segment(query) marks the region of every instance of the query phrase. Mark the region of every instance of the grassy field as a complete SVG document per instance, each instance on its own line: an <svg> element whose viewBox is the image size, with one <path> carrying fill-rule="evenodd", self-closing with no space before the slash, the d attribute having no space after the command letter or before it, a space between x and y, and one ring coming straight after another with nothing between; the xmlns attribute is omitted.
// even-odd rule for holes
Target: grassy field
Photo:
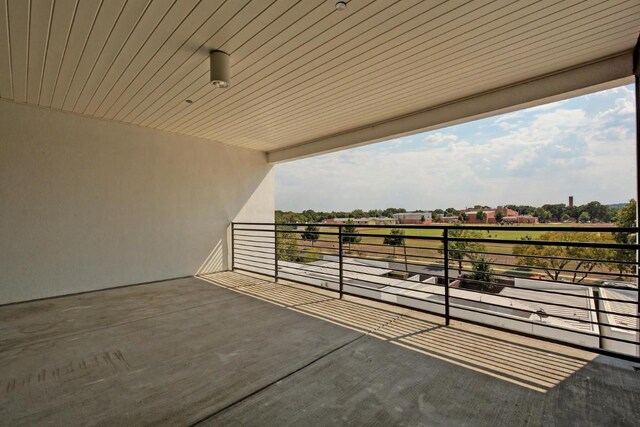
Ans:
<svg viewBox="0 0 640 427"><path fill-rule="evenodd" d="M502 230L490 231L478 230L478 234L480 232L483 238L509 240L519 240L527 236L536 239L545 232L541 231L522 231L518 230L512 231ZM442 230L434 229L405 228L404 231L407 237L413 236L424 237L442 237ZM382 236L388 235L391 230L389 229L367 229L363 228L358 231L363 234L378 234Z"/></svg>
<svg viewBox="0 0 640 427"><path fill-rule="evenodd" d="M425 229L408 227L403 229L405 238L405 243L409 249L409 255L418 255L413 250L422 249L438 249L441 245L441 240L434 240L412 239L412 237L425 237L442 238L442 230L436 229ZM484 231L483 230L478 230L482 239L511 240L520 240L528 236L532 239L536 239L545 232L541 231L499 230ZM357 228L358 233L362 235L360 243L363 245L382 245L384 237L390 234L392 228ZM503 254L511 254L512 249L512 245L506 244L492 244L486 243L488 251ZM320 234L318 246L334 246L330 243L337 243L338 239L337 235L332 235ZM338 233L338 227L322 227L319 231L329 233ZM373 237L372 235L381 236L379 237ZM355 247L359 245L352 245Z"/></svg>
<svg viewBox="0 0 640 427"><path fill-rule="evenodd" d="M404 261L405 253L405 247L393 247L383 244L384 237L390 234L392 228L375 228L361 227L356 229L361 236L359 243L343 244L343 249L351 255L372 259ZM407 260L421 264L427 264L440 263L442 259L441 246L442 229L414 228L409 226L403 228L405 240ZM508 274L520 273L511 269L516 268L516 259L512 254L514 245L510 243L499 243L483 242L484 252L489 254L492 263L498 263L494 268L494 272L512 270ZM320 234L318 241L313 243L298 238L298 245L302 248L312 248L320 254L337 254L338 244L338 227L320 227L320 232L337 233L332 235ZM491 240L508 240L519 241L526 237L536 241L546 231L505 230L496 226L496 230L477 230L479 238ZM431 237L439 240L420 239L420 237ZM528 276L526 271L516 275ZM465 261L465 267L470 269L470 264ZM574 226L578 224L567 224L566 226ZM588 224L581 227L588 228ZM541 229L546 225L540 225Z"/></svg>

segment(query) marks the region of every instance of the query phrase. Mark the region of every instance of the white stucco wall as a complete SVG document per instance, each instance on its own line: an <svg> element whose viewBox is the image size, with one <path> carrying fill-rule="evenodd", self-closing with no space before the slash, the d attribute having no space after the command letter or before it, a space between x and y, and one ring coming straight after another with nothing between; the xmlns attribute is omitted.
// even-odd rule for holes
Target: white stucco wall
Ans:
<svg viewBox="0 0 640 427"><path fill-rule="evenodd" d="M274 188L273 175L264 153L241 149L196 138L192 138L23 105L0 101L0 304L171 278L228 268L228 229L231 221L274 221Z"/></svg>

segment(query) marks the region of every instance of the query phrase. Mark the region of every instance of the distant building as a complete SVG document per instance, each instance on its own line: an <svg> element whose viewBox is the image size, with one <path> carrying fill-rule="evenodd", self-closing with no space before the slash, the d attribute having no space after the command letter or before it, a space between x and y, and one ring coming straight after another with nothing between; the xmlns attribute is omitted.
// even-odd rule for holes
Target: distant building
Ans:
<svg viewBox="0 0 640 427"><path fill-rule="evenodd" d="M399 213L392 215L397 221L398 224L432 224L432 212L428 211L423 212L407 213Z"/></svg>
<svg viewBox="0 0 640 427"><path fill-rule="evenodd" d="M482 210L468 210L464 211L467 217L466 223L471 224L496 224L495 215L495 210L491 210L481 211L485 214L483 219L478 219L478 213Z"/></svg>
<svg viewBox="0 0 640 427"><path fill-rule="evenodd" d="M516 211L512 209L501 207L493 209L482 210L484 216L483 220L478 218L478 212L482 209L467 209L463 211L467 217L466 223L471 224L496 224L497 220L496 218L498 214L502 214L502 222L509 224L533 224L538 223L538 218L527 215L521 215ZM443 220L443 222L455 222L452 220ZM454 217L445 217L449 219Z"/></svg>
<svg viewBox="0 0 640 427"><path fill-rule="evenodd" d="M350 218L328 218L321 220L322 225L323 224L342 224L346 223L349 219Z"/></svg>
<svg viewBox="0 0 640 427"><path fill-rule="evenodd" d="M323 224L345 224L350 221L355 224L360 225L392 225L397 223L397 220L394 218L380 217L381 218L373 217L366 218L331 218L325 219L320 222Z"/></svg>
<svg viewBox="0 0 640 427"><path fill-rule="evenodd" d="M574 206L573 196L569 196L569 200L568 203L569 201L568 207L570 207L570 208Z"/></svg>
<svg viewBox="0 0 640 427"><path fill-rule="evenodd" d="M535 217L528 215L517 215L513 216L507 216L503 217L503 223L508 224L536 224L539 222L537 217Z"/></svg>
<svg viewBox="0 0 640 427"><path fill-rule="evenodd" d="M451 223L458 222L459 220L459 216L444 216L442 217L440 222L445 223Z"/></svg>
<svg viewBox="0 0 640 427"><path fill-rule="evenodd" d="M506 208L499 206L499 207L495 209L496 213L500 213L504 216L518 216L519 214L518 212L512 209Z"/></svg>

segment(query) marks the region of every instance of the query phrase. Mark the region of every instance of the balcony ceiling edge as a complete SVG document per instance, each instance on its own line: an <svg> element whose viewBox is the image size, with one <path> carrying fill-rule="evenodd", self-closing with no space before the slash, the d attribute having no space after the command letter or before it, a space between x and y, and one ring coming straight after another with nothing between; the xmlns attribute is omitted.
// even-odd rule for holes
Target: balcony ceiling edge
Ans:
<svg viewBox="0 0 640 427"><path fill-rule="evenodd" d="M633 82L632 57L632 49L619 54L536 78L504 87L403 116L326 137L268 153L268 163L278 163L365 145L394 138L437 129L462 123L590 93Z"/></svg>

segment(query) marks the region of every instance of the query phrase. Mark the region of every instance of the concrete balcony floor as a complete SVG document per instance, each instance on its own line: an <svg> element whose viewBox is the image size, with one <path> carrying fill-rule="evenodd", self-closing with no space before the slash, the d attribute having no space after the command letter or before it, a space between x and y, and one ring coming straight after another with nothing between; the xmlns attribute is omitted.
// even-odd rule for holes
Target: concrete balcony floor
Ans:
<svg viewBox="0 0 640 427"><path fill-rule="evenodd" d="M236 273L224 272L196 278L181 279L0 307L0 425L277 425L466 425L471 426L562 425L639 425L640 374L632 363L458 322L447 327L439 317L354 298L336 299L335 293L291 284L280 284Z"/></svg>

